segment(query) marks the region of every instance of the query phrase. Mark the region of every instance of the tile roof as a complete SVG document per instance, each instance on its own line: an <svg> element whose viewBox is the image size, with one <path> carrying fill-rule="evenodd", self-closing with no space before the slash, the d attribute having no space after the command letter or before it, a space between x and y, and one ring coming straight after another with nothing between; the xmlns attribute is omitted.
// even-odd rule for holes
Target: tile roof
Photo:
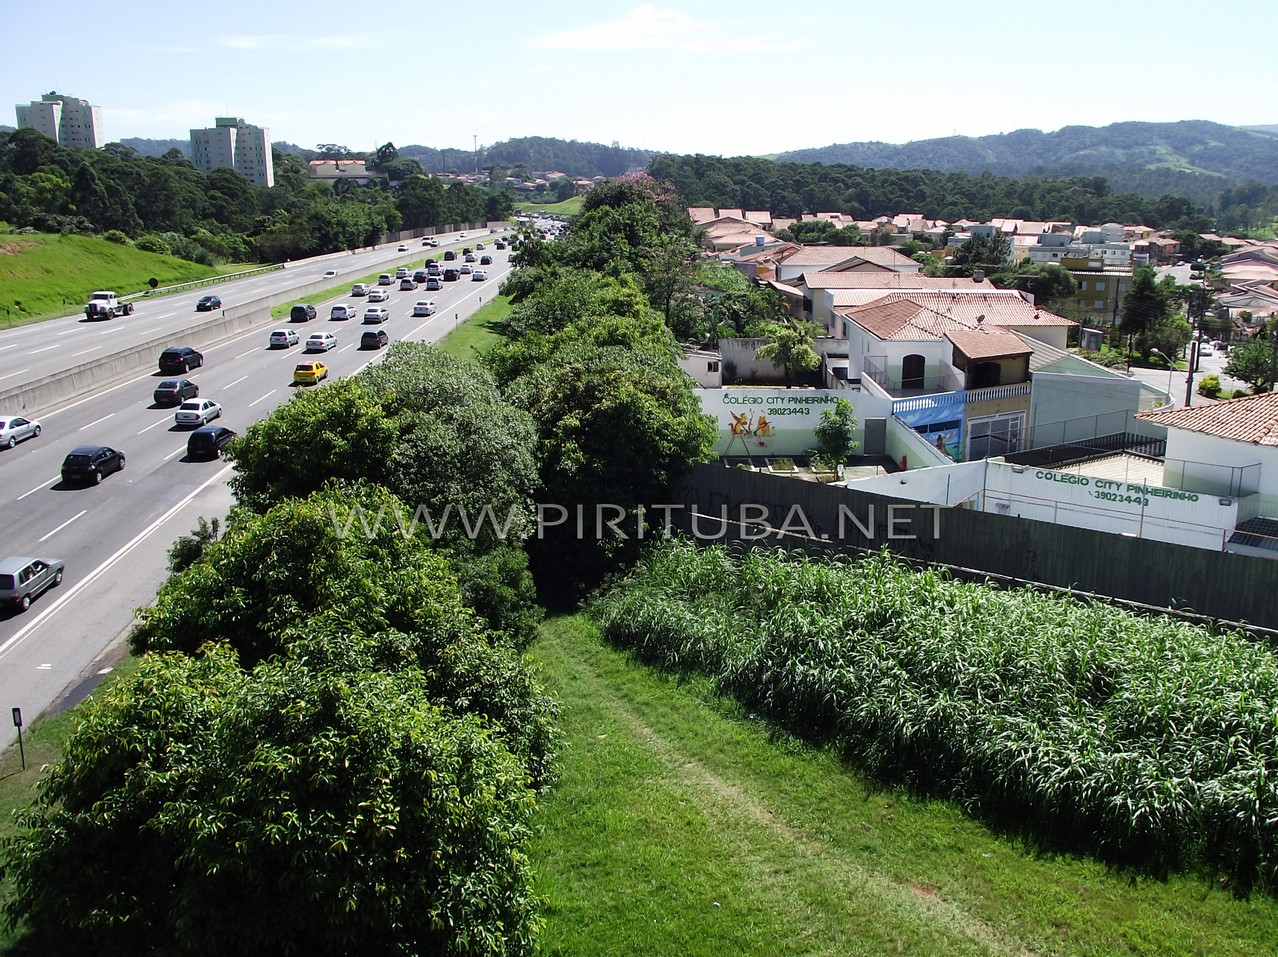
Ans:
<svg viewBox="0 0 1278 957"><path fill-rule="evenodd" d="M931 290L890 293L883 297L888 300L905 298L936 311L953 317L968 327L976 327L977 316L984 316L987 323L999 326L1073 326L1075 322L1036 307L1015 290L995 290L979 293Z"/></svg>
<svg viewBox="0 0 1278 957"><path fill-rule="evenodd" d="M889 247L883 246L867 246L865 247L849 247L852 257L868 262L893 268L907 265L913 267L919 266L912 259Z"/></svg>
<svg viewBox="0 0 1278 957"><path fill-rule="evenodd" d="M944 334L958 350L971 359L987 359L1026 355L1032 355L1034 350L1027 345L1023 339L1008 330L982 323L977 329L953 329Z"/></svg>
<svg viewBox="0 0 1278 957"><path fill-rule="evenodd" d="M694 223L705 223L717 218L713 207L688 207L687 212Z"/></svg>
<svg viewBox="0 0 1278 957"><path fill-rule="evenodd" d="M873 247L819 246L806 246L791 258L791 264L797 265L830 266L840 264L860 255L862 251Z"/></svg>
<svg viewBox="0 0 1278 957"><path fill-rule="evenodd" d="M987 282L978 282L968 277L929 277L921 273L903 273L887 271L864 272L824 270L805 274L806 285L811 289L891 289L900 288L921 289L990 291L993 287Z"/></svg>
<svg viewBox="0 0 1278 957"><path fill-rule="evenodd" d="M1278 446L1278 392L1269 392L1205 405L1155 410L1136 414L1138 418L1160 425L1258 445Z"/></svg>

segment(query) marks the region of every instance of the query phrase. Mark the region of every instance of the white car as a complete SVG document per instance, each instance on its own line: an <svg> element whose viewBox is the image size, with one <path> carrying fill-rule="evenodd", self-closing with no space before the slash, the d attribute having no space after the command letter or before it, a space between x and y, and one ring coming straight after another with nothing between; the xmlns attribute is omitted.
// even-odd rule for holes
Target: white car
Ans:
<svg viewBox="0 0 1278 957"><path fill-rule="evenodd" d="M369 291L368 285L363 283L357 283L352 286L351 296L355 297L368 295Z"/></svg>
<svg viewBox="0 0 1278 957"><path fill-rule="evenodd" d="M460 267L458 271L460 275L470 275L473 273L473 269L471 265L467 263L463 263Z"/></svg>
<svg viewBox="0 0 1278 957"><path fill-rule="evenodd" d="M389 286L394 284L395 278L388 273L378 275L377 285L382 286Z"/></svg>
<svg viewBox="0 0 1278 957"><path fill-rule="evenodd" d="M379 307L370 307L364 312L363 321L364 324L379 324L385 322L390 318L388 308L377 306Z"/></svg>
<svg viewBox="0 0 1278 957"><path fill-rule="evenodd" d="M330 310L330 320L347 320L354 319L357 314L357 307L352 304L334 304Z"/></svg>
<svg viewBox="0 0 1278 957"><path fill-rule="evenodd" d="M398 267L393 277L397 280L401 280L408 277L410 274L408 267Z"/></svg>
<svg viewBox="0 0 1278 957"><path fill-rule="evenodd" d="M337 271L332 269L324 271L323 278L331 278L337 276Z"/></svg>
<svg viewBox="0 0 1278 957"><path fill-rule="evenodd" d="M337 343L336 337L333 333L327 332L318 332L310 335L305 342L305 351L310 352L328 351L335 347Z"/></svg>
<svg viewBox="0 0 1278 957"><path fill-rule="evenodd" d="M415 303L412 314L414 316L429 316L435 314L436 310L436 303L432 300L420 300Z"/></svg>
<svg viewBox="0 0 1278 957"><path fill-rule="evenodd" d="M1210 356L1214 355L1214 350L1211 344L1207 342L1200 343L1199 352L1200 357Z"/></svg>
<svg viewBox="0 0 1278 957"><path fill-rule="evenodd" d="M292 329L279 329L271 332L269 339L270 348L288 348L297 345L299 341L298 333Z"/></svg>
<svg viewBox="0 0 1278 957"><path fill-rule="evenodd" d="M223 408L217 403L208 399L192 399L183 402L175 413L175 422L179 425L201 426L221 416Z"/></svg>
<svg viewBox="0 0 1278 957"><path fill-rule="evenodd" d="M481 269L476 269L472 274L472 281L484 281L488 278L485 270Z"/></svg>
<svg viewBox="0 0 1278 957"><path fill-rule="evenodd" d="M389 291L383 287L375 287L369 291L367 300L369 303L387 301L389 298Z"/></svg>
<svg viewBox="0 0 1278 957"><path fill-rule="evenodd" d="M407 252L409 248L406 244L399 244L397 247L397 252Z"/></svg>
<svg viewBox="0 0 1278 957"><path fill-rule="evenodd" d="M0 415L0 445L11 449L22 439L38 437L41 432L41 424L37 421L20 416L8 416Z"/></svg>

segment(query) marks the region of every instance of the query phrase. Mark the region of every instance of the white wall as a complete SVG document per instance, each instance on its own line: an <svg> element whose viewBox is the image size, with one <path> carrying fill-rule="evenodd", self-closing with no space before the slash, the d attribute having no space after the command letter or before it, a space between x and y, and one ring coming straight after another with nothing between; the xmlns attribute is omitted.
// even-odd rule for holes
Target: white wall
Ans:
<svg viewBox="0 0 1278 957"><path fill-rule="evenodd" d="M891 401L879 397L842 390L728 387L720 389L697 389L703 412L714 417L719 425L720 438L714 450L721 455L800 455L816 446L813 428L819 424L822 410L833 407L840 398L852 403L857 421L856 440L864 444L864 423L867 418L888 418L891 425ZM739 430L739 436L733 437L734 426Z"/></svg>
<svg viewBox="0 0 1278 957"><path fill-rule="evenodd" d="M1030 448L1040 448L1087 439L1124 430L1131 423L1131 415L1140 409L1141 380L1121 378L1044 372L1033 373L1033 384L1028 425L1031 429Z"/></svg>
<svg viewBox="0 0 1278 957"><path fill-rule="evenodd" d="M1230 489L1221 487L1220 482L1229 480L1226 469L1260 465L1256 490L1260 497L1259 503L1253 503L1254 514L1278 518L1278 447L1242 442L1169 427L1166 456L1170 473L1177 478L1183 472L1185 487L1216 494L1227 494Z"/></svg>

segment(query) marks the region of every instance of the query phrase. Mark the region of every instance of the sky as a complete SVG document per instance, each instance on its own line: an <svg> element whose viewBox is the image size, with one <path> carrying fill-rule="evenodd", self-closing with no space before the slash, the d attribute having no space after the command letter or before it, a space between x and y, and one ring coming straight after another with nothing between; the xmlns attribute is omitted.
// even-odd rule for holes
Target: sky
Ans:
<svg viewBox="0 0 1278 957"><path fill-rule="evenodd" d="M327 142L367 151L387 142L466 150L518 137L541 136L676 153L751 156L867 139L888 142L1120 122L1204 119L1231 125L1278 124L1278 76L1259 39L1278 36L1278 3L1114 2L1101 7L985 0L981 2L666 0L651 3L592 1L365 4L345 0L209 0L195 5L65 0L52 12L24 0L1 1L0 124L16 126L15 108L54 90L101 106L105 138L182 138L226 115L269 128L272 138L311 148Z"/></svg>

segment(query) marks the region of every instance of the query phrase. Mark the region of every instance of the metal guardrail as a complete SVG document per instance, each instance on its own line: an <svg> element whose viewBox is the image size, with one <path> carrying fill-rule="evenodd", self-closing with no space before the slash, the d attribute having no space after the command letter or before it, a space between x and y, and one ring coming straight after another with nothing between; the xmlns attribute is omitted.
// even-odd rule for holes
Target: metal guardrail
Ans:
<svg viewBox="0 0 1278 957"><path fill-rule="evenodd" d="M117 298L132 301L154 297L225 282L284 269L284 264L272 264L235 273L226 274L169 286L164 286L127 294Z"/></svg>

